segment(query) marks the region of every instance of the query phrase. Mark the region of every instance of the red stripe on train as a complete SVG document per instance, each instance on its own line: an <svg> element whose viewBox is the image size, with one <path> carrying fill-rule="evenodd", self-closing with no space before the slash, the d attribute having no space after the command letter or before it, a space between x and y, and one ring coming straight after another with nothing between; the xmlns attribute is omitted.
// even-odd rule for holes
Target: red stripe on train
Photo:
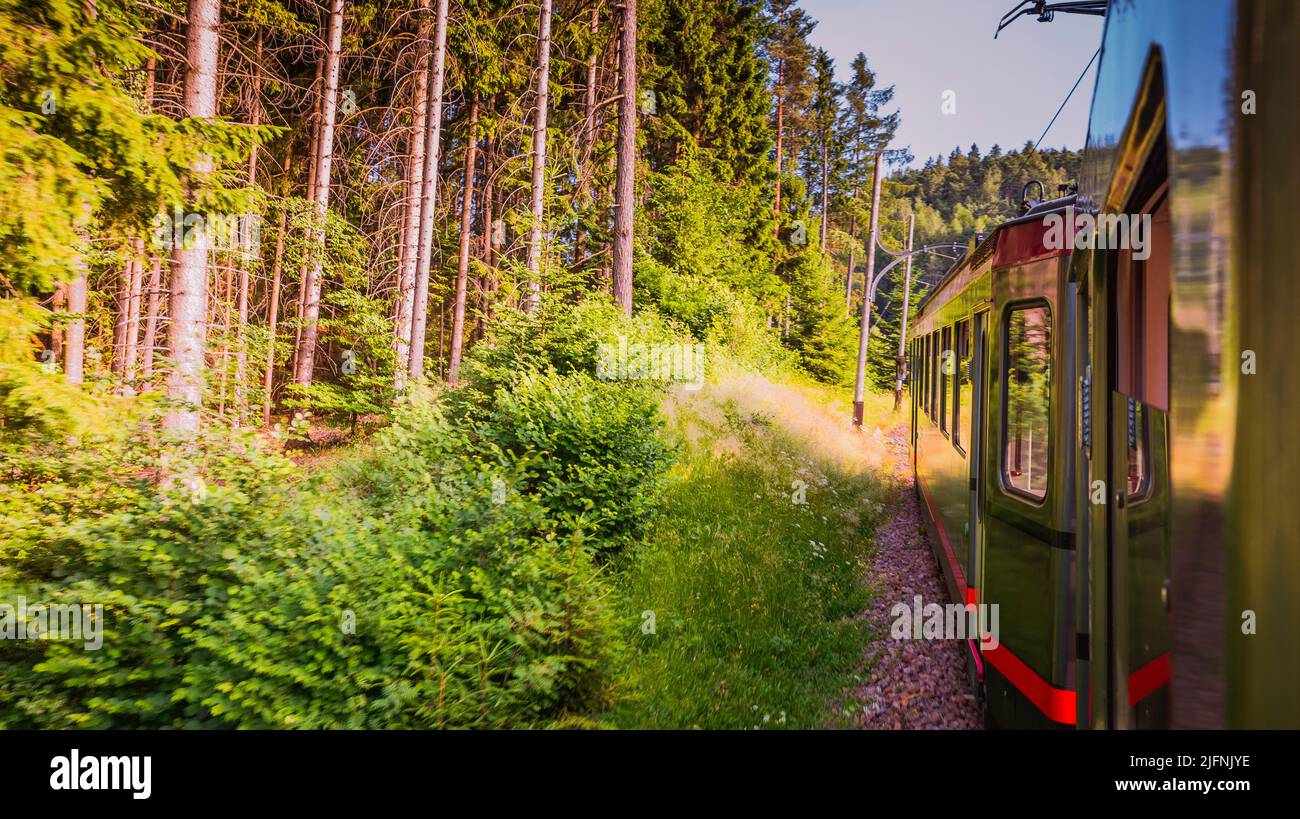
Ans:
<svg viewBox="0 0 1300 819"><path fill-rule="evenodd" d="M1047 716L1057 722L1069 724L1075 723L1076 692L1053 687L1016 656L1001 645L993 649L982 651L983 657ZM1171 655L1166 652L1133 672L1128 678L1129 706L1134 707L1148 696L1169 683L1171 670ZM1091 717L1091 696L1089 702L1089 717Z"/></svg>
<svg viewBox="0 0 1300 819"><path fill-rule="evenodd" d="M1133 707L1148 696L1169 683L1171 675L1171 660L1170 655L1167 651L1131 673L1128 682L1128 694L1129 706Z"/></svg>
<svg viewBox="0 0 1300 819"><path fill-rule="evenodd" d="M1038 709L1055 722L1073 725L1076 720L1076 692L1053 687L1001 644L995 648L984 650L983 655L1008 681L1031 701Z"/></svg>

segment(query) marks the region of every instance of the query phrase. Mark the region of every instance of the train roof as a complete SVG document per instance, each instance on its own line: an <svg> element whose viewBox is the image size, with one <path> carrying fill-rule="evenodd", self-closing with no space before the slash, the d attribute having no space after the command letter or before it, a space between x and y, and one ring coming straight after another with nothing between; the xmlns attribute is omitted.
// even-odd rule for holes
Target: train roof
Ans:
<svg viewBox="0 0 1300 819"><path fill-rule="evenodd" d="M953 262L933 288L923 297L918 306L918 315L924 314L928 305L942 292L947 284L958 275L961 270L978 266L995 253L1000 235L1013 227L1041 220L1049 214L1063 212L1074 205L1076 200L1075 193L1053 199L1028 203L1029 207L1019 216L998 224L989 233L978 240L972 239L971 247L961 256ZM1023 260L1027 261L1034 257L1024 255ZM1002 263L998 267L1006 267L1008 263ZM1009 263L1014 263L1018 258L1012 258Z"/></svg>

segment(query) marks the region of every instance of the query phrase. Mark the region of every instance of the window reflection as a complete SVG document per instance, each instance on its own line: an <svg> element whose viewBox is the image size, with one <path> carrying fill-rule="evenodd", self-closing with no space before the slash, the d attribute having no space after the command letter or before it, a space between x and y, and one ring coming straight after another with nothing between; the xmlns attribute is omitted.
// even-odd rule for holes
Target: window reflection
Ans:
<svg viewBox="0 0 1300 819"><path fill-rule="evenodd" d="M953 429L954 441L964 452L970 439L971 399L971 377L970 326L968 321L961 321L956 326L955 350L957 361L955 376L957 387L954 400L953 415Z"/></svg>
<svg viewBox="0 0 1300 819"><path fill-rule="evenodd" d="M1006 332L1007 366L1005 377L1005 428L1004 477L1008 485L1017 491L1036 499L1045 498L1048 482L1048 451L1051 348L1051 315L1046 305L1012 309L1009 313Z"/></svg>

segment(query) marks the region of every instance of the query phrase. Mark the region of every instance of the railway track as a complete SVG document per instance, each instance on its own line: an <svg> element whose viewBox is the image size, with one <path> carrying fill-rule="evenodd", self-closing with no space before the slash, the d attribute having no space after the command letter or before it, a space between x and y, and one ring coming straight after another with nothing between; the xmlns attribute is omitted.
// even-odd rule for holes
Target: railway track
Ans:
<svg viewBox="0 0 1300 819"><path fill-rule="evenodd" d="M981 711L966 672L963 642L956 640L900 640L891 638L891 608L900 602L909 604L917 594L928 603L951 603L924 528L908 462L906 425L901 423L881 435L881 479L892 485L884 519L877 531L867 579L874 592L872 606L863 616L870 622L873 638L865 650L866 681L852 693L859 707L858 724L863 729L974 729L983 727Z"/></svg>

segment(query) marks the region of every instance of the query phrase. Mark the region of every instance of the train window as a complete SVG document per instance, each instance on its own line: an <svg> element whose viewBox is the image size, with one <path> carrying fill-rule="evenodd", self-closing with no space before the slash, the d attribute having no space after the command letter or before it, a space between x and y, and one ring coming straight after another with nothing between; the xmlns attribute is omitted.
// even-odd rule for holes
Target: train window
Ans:
<svg viewBox="0 0 1300 819"><path fill-rule="evenodd" d="M950 404L950 395L951 373L953 368L951 328L944 328L941 332L941 338L939 362L939 395L938 418L941 431L947 432L949 427L948 420L948 408Z"/></svg>
<svg viewBox="0 0 1300 819"><path fill-rule="evenodd" d="M935 377L936 369L935 365L936 351L936 335L932 333L927 336L928 345L927 354L927 408L930 418L934 420L935 398Z"/></svg>
<svg viewBox="0 0 1300 819"><path fill-rule="evenodd" d="M930 371L928 359L929 351L929 339L928 335L921 338L919 344L919 349L921 369L921 375L918 387L920 396L921 405L928 417L930 412L929 401L929 379Z"/></svg>
<svg viewBox="0 0 1300 819"><path fill-rule="evenodd" d="M909 399L915 403L915 380L916 374L915 363L916 365L915 340L909 342L908 349L908 354L907 371L905 385L908 391Z"/></svg>
<svg viewBox="0 0 1300 819"><path fill-rule="evenodd" d="M908 352L909 354L906 384L910 398L914 403L916 399L916 378L919 372L916 368L917 362L916 345L916 341L912 340L909 344Z"/></svg>
<svg viewBox="0 0 1300 819"><path fill-rule="evenodd" d="M954 348L955 358L953 412L952 428L953 432L953 443L964 455L966 443L970 436L970 404L971 398L969 321L963 320L956 325Z"/></svg>
<svg viewBox="0 0 1300 819"><path fill-rule="evenodd" d="M918 337L916 341L916 354L917 374L916 379L914 384L916 392L918 405L923 412L926 409L925 400L925 377L926 373L925 364L925 341L924 337Z"/></svg>
<svg viewBox="0 0 1300 819"><path fill-rule="evenodd" d="M1003 405L1005 438L1004 443L1003 476L1007 486L1013 491L1036 500L1044 498L1047 490L1051 363L1051 313L1045 304L1012 308L1008 313L1004 338L1006 351Z"/></svg>

